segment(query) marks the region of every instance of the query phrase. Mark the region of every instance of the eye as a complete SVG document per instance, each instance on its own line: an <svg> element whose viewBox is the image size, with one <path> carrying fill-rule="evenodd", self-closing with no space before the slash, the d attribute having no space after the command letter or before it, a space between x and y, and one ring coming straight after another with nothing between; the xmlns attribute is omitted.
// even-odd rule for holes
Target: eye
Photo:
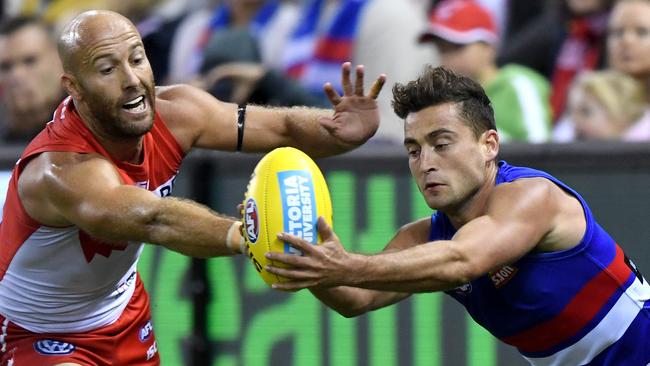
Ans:
<svg viewBox="0 0 650 366"><path fill-rule="evenodd" d="M28 56L23 59L23 62L25 66L31 66L37 63L37 57L32 55L30 56Z"/></svg>
<svg viewBox="0 0 650 366"><path fill-rule="evenodd" d="M0 62L0 72L5 73L7 73L11 71L13 67L13 64L14 63L6 61L8 62Z"/></svg>
<svg viewBox="0 0 650 366"><path fill-rule="evenodd" d="M139 56L133 58L132 63L136 65L140 65L143 62L144 58L145 57Z"/></svg>
<svg viewBox="0 0 650 366"><path fill-rule="evenodd" d="M109 67L104 67L100 69L100 73L103 75L107 75L111 74L114 70L115 68L111 66Z"/></svg>
<svg viewBox="0 0 650 366"><path fill-rule="evenodd" d="M635 31L636 31L637 36L642 37L648 36L649 30L650 29L642 27L638 27Z"/></svg>
<svg viewBox="0 0 650 366"><path fill-rule="evenodd" d="M439 144L435 144L435 149L438 150L443 150L449 147L450 144L448 143L437 143Z"/></svg>
<svg viewBox="0 0 650 366"><path fill-rule="evenodd" d="M420 153L420 149L414 148L407 148L407 153L410 158L416 158L418 157Z"/></svg>
<svg viewBox="0 0 650 366"><path fill-rule="evenodd" d="M609 37L612 38L618 38L622 37L624 32L622 28L612 28L614 29L609 29L608 34Z"/></svg>

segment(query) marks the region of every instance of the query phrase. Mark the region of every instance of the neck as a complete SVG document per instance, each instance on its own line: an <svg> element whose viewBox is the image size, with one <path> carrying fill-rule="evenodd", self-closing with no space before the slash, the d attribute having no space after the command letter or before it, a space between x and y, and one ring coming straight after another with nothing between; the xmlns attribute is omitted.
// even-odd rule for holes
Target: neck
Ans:
<svg viewBox="0 0 650 366"><path fill-rule="evenodd" d="M643 86L646 93L646 100L649 104L650 102L650 76L645 76L641 78L636 78Z"/></svg>
<svg viewBox="0 0 650 366"><path fill-rule="evenodd" d="M251 21L255 15L262 5L262 3L252 2L238 1L234 1L231 10L231 22L233 26L239 27L243 27L248 26Z"/></svg>
<svg viewBox="0 0 650 366"><path fill-rule="evenodd" d="M478 76L477 74L477 79L480 84L484 86L489 84L491 82L496 78L498 72L498 68L493 64L489 64L479 72Z"/></svg>
<svg viewBox="0 0 650 366"><path fill-rule="evenodd" d="M464 201L460 203L456 206L443 211L450 220L454 228L458 229L470 221L485 214L487 206L487 202L491 193L495 186L498 167L496 160L490 164L486 179L483 184Z"/></svg>
<svg viewBox="0 0 650 366"><path fill-rule="evenodd" d="M116 137L111 135L105 131L97 120L93 118L92 114L84 107L75 101L75 106L80 116L82 121L92 133L97 140L113 159L130 163L137 164L141 162L142 156L143 136L135 137Z"/></svg>

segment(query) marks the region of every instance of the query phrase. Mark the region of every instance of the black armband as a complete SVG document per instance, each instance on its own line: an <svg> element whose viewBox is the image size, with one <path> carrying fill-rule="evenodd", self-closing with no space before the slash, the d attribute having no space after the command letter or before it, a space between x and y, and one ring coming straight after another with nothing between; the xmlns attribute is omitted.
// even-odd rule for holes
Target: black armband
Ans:
<svg viewBox="0 0 650 366"><path fill-rule="evenodd" d="M237 114L237 146L236 150L241 151L243 143L244 132L246 113L246 104L238 105Z"/></svg>

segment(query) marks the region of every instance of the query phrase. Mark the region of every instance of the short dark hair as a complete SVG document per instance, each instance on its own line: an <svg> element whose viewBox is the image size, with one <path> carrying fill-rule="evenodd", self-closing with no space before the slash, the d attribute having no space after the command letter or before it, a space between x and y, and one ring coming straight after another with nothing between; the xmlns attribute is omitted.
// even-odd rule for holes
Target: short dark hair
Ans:
<svg viewBox="0 0 650 366"><path fill-rule="evenodd" d="M475 81L468 77L460 75L443 67L435 67L427 65L422 73L417 79L404 84L397 83L393 88L393 98L392 105L395 112L400 118L405 119L409 113L417 112L428 107L448 103L454 103L460 107L458 111L461 117L472 130L477 138L484 132L491 129L496 131L494 112L491 103L482 87Z"/></svg>
<svg viewBox="0 0 650 366"><path fill-rule="evenodd" d="M6 36L10 35L23 28L32 25L34 25L42 28L46 33L51 34L51 28L38 18L31 16L19 16L17 17L9 18L5 20L0 23L0 36Z"/></svg>

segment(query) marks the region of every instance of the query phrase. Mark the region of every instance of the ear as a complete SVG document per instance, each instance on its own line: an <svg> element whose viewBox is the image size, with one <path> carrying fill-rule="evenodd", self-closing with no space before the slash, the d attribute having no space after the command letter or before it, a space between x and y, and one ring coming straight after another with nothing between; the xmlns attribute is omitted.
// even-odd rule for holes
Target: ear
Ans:
<svg viewBox="0 0 650 366"><path fill-rule="evenodd" d="M64 73L61 77L61 82L63 87L70 96L75 100L82 100L82 94L77 81L74 76L68 73Z"/></svg>
<svg viewBox="0 0 650 366"><path fill-rule="evenodd" d="M483 133L481 137L481 142L486 162L487 161L491 161L496 159L498 155L499 149L499 137L497 131L491 129Z"/></svg>

